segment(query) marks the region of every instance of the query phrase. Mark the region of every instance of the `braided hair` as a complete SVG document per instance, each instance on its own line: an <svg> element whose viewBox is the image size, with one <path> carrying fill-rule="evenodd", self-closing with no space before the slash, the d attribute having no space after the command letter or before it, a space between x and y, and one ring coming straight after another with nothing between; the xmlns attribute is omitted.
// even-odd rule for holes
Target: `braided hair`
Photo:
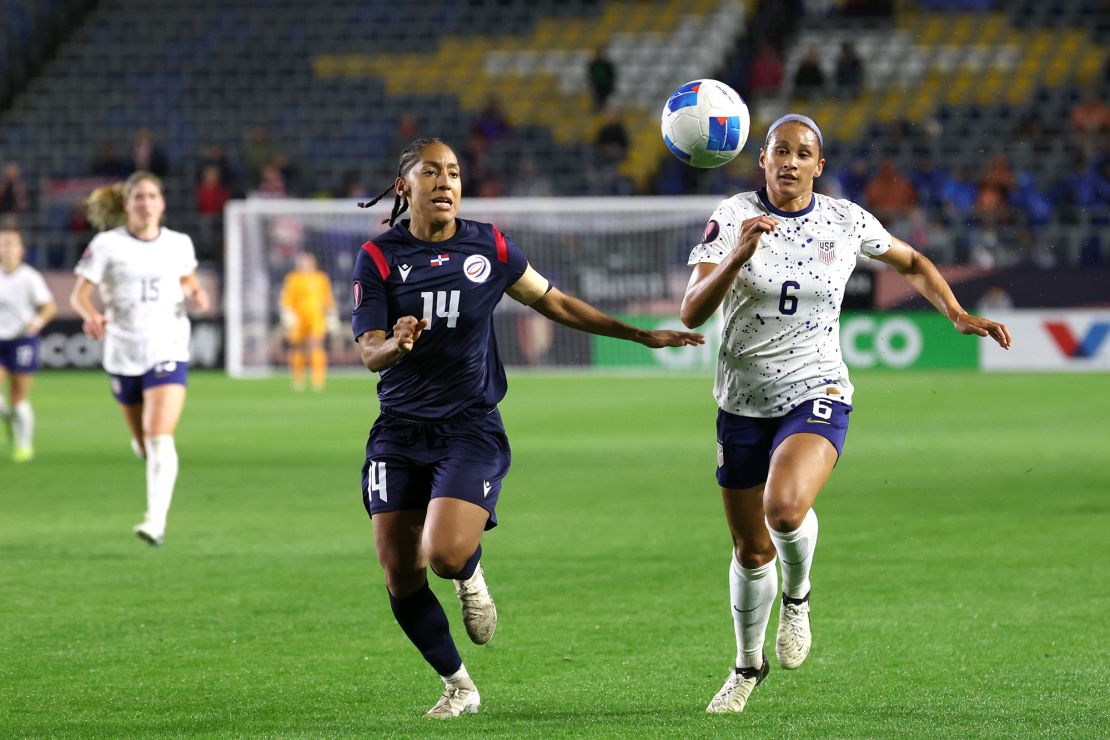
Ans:
<svg viewBox="0 0 1110 740"><path fill-rule="evenodd" d="M420 153L424 147L436 143L448 146L445 141L437 137L416 138L401 151L397 177L403 179L409 170L418 163ZM397 193L390 217L381 221L393 227L395 220L408 208L408 200ZM368 208L376 204L392 191L396 191L396 183L389 186L369 202L359 202L358 207L363 208Z"/></svg>

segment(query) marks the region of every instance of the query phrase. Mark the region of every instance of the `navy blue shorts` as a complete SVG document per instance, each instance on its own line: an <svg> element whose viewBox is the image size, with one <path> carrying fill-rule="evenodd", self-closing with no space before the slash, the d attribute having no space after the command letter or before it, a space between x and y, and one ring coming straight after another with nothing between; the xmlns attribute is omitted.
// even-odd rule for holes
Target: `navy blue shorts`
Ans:
<svg viewBox="0 0 1110 740"><path fill-rule="evenodd" d="M402 510L426 509L431 499L442 497L464 500L482 507L490 514L485 529L492 529L497 523L495 507L511 462L510 448L499 411L495 410L474 420L439 422L418 422L383 413L375 422L370 432L366 448L366 460L362 470L363 503L371 517L379 513Z"/></svg>
<svg viewBox="0 0 1110 740"><path fill-rule="evenodd" d="M718 457L717 480L721 488L742 489L753 487L766 481L771 457L779 445L789 436L800 433L813 433L828 439L835 447L839 456L842 451L848 428L848 416L852 409L851 405L823 398L818 398L801 404L785 416L770 418L743 417L719 409L717 420Z"/></svg>
<svg viewBox="0 0 1110 740"><path fill-rule="evenodd" d="M156 364L152 369L139 376L110 375L112 393L118 402L123 405L136 405L142 403L144 390L161 385L172 384L186 385L188 364L184 362L169 361Z"/></svg>
<svg viewBox="0 0 1110 740"><path fill-rule="evenodd" d="M0 340L0 365L13 374L22 374L31 373L38 369L40 360L40 340L38 336L5 340Z"/></svg>

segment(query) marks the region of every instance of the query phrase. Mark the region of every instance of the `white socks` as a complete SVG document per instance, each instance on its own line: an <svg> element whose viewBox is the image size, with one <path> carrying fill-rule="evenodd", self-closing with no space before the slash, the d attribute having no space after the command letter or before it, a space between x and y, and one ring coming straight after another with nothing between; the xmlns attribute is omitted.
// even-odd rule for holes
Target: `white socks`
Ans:
<svg viewBox="0 0 1110 740"><path fill-rule="evenodd" d="M460 668L453 674L449 676L441 676L442 680L449 686L461 683L472 683L469 674L464 665L460 665Z"/></svg>
<svg viewBox="0 0 1110 740"><path fill-rule="evenodd" d="M174 490L179 465L173 435L157 435L145 438L147 475L147 508L145 523L152 529L155 536L163 536L166 525L166 521Z"/></svg>
<svg viewBox="0 0 1110 740"><path fill-rule="evenodd" d="M11 421L14 449L26 449L32 446L34 423L34 414L29 400L25 399L15 404L11 412Z"/></svg>
<svg viewBox="0 0 1110 740"><path fill-rule="evenodd" d="M800 527L792 532L777 532L768 525L768 530L781 562L783 583L782 590L785 596L798 599L805 597L810 591L810 573L814 551L818 535L818 521L815 513L811 508L807 513Z"/></svg>
<svg viewBox="0 0 1110 740"><path fill-rule="evenodd" d="M10 421L11 410L4 395L0 394L0 421L6 422Z"/></svg>
<svg viewBox="0 0 1110 740"><path fill-rule="evenodd" d="M762 664L762 655L766 631L772 607L778 591L777 569L775 559L757 568L743 568L737 561L734 553L731 561L729 574L730 592L730 609L734 622L737 645L737 668L759 668Z"/></svg>

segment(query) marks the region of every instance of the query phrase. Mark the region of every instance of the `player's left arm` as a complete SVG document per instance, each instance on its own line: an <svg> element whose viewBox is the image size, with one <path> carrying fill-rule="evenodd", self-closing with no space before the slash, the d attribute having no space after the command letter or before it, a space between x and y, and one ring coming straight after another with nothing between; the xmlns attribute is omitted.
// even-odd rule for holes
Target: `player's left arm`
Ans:
<svg viewBox="0 0 1110 740"><path fill-rule="evenodd" d="M962 308L948 284L932 261L901 239L893 238L891 248L873 258L892 266L924 297L942 314L952 322L957 331L963 334L975 334L982 337L991 336L1002 348L1009 349L1012 342L1009 331L1003 324L970 314Z"/></svg>
<svg viewBox="0 0 1110 740"><path fill-rule="evenodd" d="M522 277L506 290L507 294L519 302L532 308L547 318L571 328L599 335L638 342L651 348L674 347L704 344L704 338L702 334L667 330L648 331L626 324L600 311L582 300L566 294L553 286L529 265Z"/></svg>
<svg viewBox="0 0 1110 740"><path fill-rule="evenodd" d="M180 283L185 297L191 301L195 309L200 312L204 312L208 310L210 305L209 297L207 292L199 282L196 272L194 271L180 278Z"/></svg>

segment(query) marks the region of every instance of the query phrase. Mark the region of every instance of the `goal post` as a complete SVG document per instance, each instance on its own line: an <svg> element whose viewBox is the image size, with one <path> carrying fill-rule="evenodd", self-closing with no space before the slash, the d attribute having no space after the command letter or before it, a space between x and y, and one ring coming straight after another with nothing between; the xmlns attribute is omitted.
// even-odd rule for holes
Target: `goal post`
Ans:
<svg viewBox="0 0 1110 740"><path fill-rule="evenodd" d="M532 265L561 289L613 315L648 328L679 328L677 312L690 272L685 262L692 247L701 240L706 224L721 198L693 196L685 197L610 197L465 199L462 218L493 223L522 249ZM392 200L366 210L347 200L252 199L228 203L225 213L225 273L226 363L229 374L237 378L267 375L286 368L280 322L279 299L282 282L300 251L310 251L330 279L345 331L327 342L331 367L361 367L357 348L349 333L353 265L360 245L385 231ZM715 340L703 347L653 351L631 343L592 336L556 325L506 296L495 311L494 320L500 355L508 367L709 369L715 361ZM712 329L705 327L707 339L714 338Z"/></svg>

